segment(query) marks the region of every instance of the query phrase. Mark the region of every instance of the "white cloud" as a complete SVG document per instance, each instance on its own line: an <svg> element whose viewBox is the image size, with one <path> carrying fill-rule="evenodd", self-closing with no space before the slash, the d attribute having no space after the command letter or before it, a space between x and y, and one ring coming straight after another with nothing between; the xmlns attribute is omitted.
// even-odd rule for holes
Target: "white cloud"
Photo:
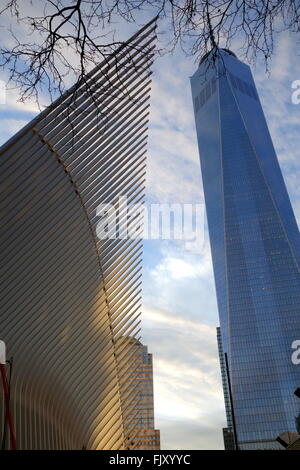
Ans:
<svg viewBox="0 0 300 470"><path fill-rule="evenodd" d="M143 312L144 334L144 340L148 345L151 352L155 351L154 358L154 386L156 425L161 427L162 448L180 448L195 449L203 447L203 436L201 432L191 443L182 432L182 426L173 429L172 438L167 430L175 422L190 423L188 427L203 427L208 433L211 426L210 420L212 415L217 414L218 427L214 433L218 437L215 443L210 443L210 448L221 447L220 437L221 429L225 424L223 398L220 380L215 328L200 321L186 320L184 312L180 315L175 315L171 312L145 307ZM177 447L179 441L181 447Z"/></svg>
<svg viewBox="0 0 300 470"><path fill-rule="evenodd" d="M210 257L208 253L200 259L199 257L199 262L194 263L190 263L180 258L176 258L170 257L165 258L151 273L154 278L169 278L174 279L197 278L195 277L206 275L211 272L211 266Z"/></svg>
<svg viewBox="0 0 300 470"><path fill-rule="evenodd" d="M8 140L8 138L12 136L27 124L27 120L21 119L1 119L0 138L0 145Z"/></svg>
<svg viewBox="0 0 300 470"><path fill-rule="evenodd" d="M157 266L156 270L153 274L153 276L161 276L167 275L174 279L189 278L197 276L197 268L194 266L180 259L172 258L167 258L164 262Z"/></svg>

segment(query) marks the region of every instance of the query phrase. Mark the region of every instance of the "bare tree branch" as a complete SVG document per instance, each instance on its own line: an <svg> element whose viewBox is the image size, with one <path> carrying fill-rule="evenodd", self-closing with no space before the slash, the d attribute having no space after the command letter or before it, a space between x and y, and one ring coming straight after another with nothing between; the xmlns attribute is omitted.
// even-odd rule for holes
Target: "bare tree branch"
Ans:
<svg viewBox="0 0 300 470"><path fill-rule="evenodd" d="M116 40L116 22L123 20L127 22L136 22L144 15L159 16L162 23L170 29L170 40L161 52L174 50L176 46L198 59L213 47L230 47L233 40L238 39L240 46L239 55L251 62L259 56L263 56L267 69L269 60L273 53L275 35L284 31L299 33L300 17L300 2L296 0L44 0L43 2L35 0L10 0L5 2L0 12L0 16L6 24L2 24L2 32L6 28L6 44L0 47L0 66L9 72L9 80L20 88L22 100L33 95L38 100L40 87L46 87L50 95L63 93L66 79L71 72L79 80L83 79L87 71L102 60L108 58L122 43ZM12 19L13 25L7 25L7 18Z"/></svg>

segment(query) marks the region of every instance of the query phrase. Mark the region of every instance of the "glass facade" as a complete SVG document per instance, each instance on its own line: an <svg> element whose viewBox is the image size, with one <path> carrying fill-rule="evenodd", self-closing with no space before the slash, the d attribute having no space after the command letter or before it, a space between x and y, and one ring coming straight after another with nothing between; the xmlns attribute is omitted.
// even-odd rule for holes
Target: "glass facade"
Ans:
<svg viewBox="0 0 300 470"><path fill-rule="evenodd" d="M127 371L122 380L120 389L121 395L121 399L124 409L128 408L128 411L123 414L124 427L126 436L126 450L160 450L160 431L154 428L154 402L153 379L153 365L152 354L148 353L148 347L142 344L139 340L129 337L125 338L126 349L132 358L131 365L127 367ZM124 364L121 358L118 363L122 369L126 369L126 360ZM132 385L128 387L130 381Z"/></svg>
<svg viewBox="0 0 300 470"><path fill-rule="evenodd" d="M229 386L227 377L227 373L226 362L224 353L223 349L221 332L220 327L217 327L217 338L219 358L224 398L225 408L227 423L227 427L223 429L223 436L224 446L225 450L234 450L235 448L233 429L232 409L230 399Z"/></svg>
<svg viewBox="0 0 300 470"><path fill-rule="evenodd" d="M276 448L275 438L285 430L296 431L296 425L300 412L299 399L293 395L300 382L300 367L292 363L292 342L300 339L300 239L299 232L251 72L249 66L241 62L229 51L219 50L214 61L212 53L203 60L191 80L196 125L216 287L223 347L228 356L238 441L240 449Z"/></svg>

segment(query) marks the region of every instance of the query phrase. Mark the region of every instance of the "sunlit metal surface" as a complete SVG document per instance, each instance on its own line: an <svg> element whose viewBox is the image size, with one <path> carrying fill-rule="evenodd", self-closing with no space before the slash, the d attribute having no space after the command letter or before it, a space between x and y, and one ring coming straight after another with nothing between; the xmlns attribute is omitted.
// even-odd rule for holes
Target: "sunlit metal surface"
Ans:
<svg viewBox="0 0 300 470"><path fill-rule="evenodd" d="M153 57L156 24L154 20L144 27L113 55L93 70L79 87L74 87L53 105L32 121L1 148L2 175L1 223L2 265L0 336L7 346L7 357L14 356L14 369L12 385L12 408L19 449L123 449L126 436L123 425L123 415L134 411L126 409L120 398L120 384L126 371L126 363L132 367L135 355L126 348L127 336L139 338L139 320L141 301L141 264L142 242L140 235L135 239L98 240L96 234L96 209L100 202L115 202L120 194L127 196L129 203L143 202L151 67ZM142 231L141 216L136 221L137 230ZM2 405L1 433L3 428L4 410ZM125 216L125 209L119 211L119 219Z"/></svg>

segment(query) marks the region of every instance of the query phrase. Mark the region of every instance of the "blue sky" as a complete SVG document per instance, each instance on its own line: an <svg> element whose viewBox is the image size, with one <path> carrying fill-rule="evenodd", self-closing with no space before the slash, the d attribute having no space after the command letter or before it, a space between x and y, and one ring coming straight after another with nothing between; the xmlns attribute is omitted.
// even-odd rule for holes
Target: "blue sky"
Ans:
<svg viewBox="0 0 300 470"><path fill-rule="evenodd" d="M189 248L183 241L146 240L144 244L143 297L143 341L154 355L154 374L156 427L161 429L162 449L206 449L223 448L221 429L225 424L225 417L218 360L215 328L218 324L218 318L207 229L205 228L204 242ZM203 203L203 194L191 99L189 79L196 69L194 61L178 50L173 54L157 58L154 67L148 151L147 202L170 203ZM265 73L264 64L259 62L252 69L277 153L298 222L300 221L299 158L300 136L299 129L300 105L291 104L292 82L300 78L300 64L298 52L292 36L283 33L276 42L275 53L270 64L270 74ZM38 110L35 104L30 102L19 103L17 90L7 90L7 105L0 105L0 145L35 116ZM123 38L136 28L132 25L119 31ZM238 45L233 44L232 48L239 56ZM4 80L6 76L2 71L0 79Z"/></svg>

